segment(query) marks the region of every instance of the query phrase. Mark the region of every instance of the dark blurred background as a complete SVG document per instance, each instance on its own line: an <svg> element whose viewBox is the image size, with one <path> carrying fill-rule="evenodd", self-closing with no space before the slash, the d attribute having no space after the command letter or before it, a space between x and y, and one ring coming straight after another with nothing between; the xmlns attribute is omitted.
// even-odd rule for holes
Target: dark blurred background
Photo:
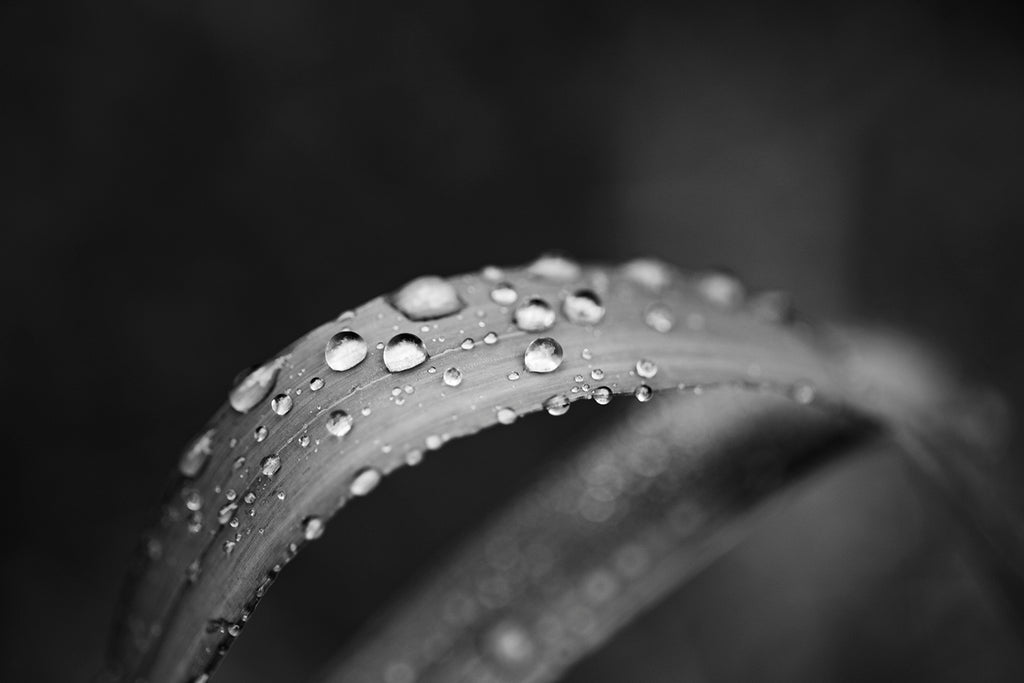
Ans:
<svg viewBox="0 0 1024 683"><path fill-rule="evenodd" d="M798 8L721 2L679 9L676 3L396 6L303 0L76 2L37 0L0 8L3 332L6 393L0 680L87 681L99 667L123 569L183 444L223 400L231 377L313 326L420 273L459 273L489 263L514 264L556 247L581 258L613 261L652 254L685 266L728 265L754 286L791 289L805 312L834 319L896 325L946 349L972 375L1002 389L1020 416L1024 370L1021 250L1024 243L1024 45L1019 14L1007 5L849 4ZM752 539L572 673L572 681L1024 680L1024 651L1001 600L979 576L946 511L918 489L893 459L879 456L825 471L786 514L762 524ZM223 682L303 680L383 601L518 485L588 412L584 408L564 422L548 420L456 445L353 507L279 580L221 671ZM1018 447L1001 466L1011 489L1021 481Z"/></svg>

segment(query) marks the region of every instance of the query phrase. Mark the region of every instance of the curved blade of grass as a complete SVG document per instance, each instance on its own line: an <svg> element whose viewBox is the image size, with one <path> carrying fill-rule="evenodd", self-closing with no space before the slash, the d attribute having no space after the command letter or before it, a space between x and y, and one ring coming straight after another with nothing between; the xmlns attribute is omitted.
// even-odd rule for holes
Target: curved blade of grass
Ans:
<svg viewBox="0 0 1024 683"><path fill-rule="evenodd" d="M464 307L434 321L411 320L382 297L309 333L265 365L249 388L268 385L258 401L242 402L245 414L225 405L182 460L183 478L171 488L159 524L147 535L142 562L127 592L110 659L113 678L176 681L196 679L210 672L275 576L308 537L356 493L365 493L377 479L365 471L386 475L415 454L517 415L538 411L549 397L561 394L571 401L590 397L600 384L617 394L631 394L643 383L657 391L729 384L784 394L837 413L845 411L846 380L832 350L808 325L778 325L779 310L756 300L745 304L731 279L689 276L655 265L580 269L570 262L546 259L527 269L509 270L497 276L515 288L519 300L540 296L559 309L568 294L584 288L598 293L606 312L599 324L574 324L561 313L551 330L525 334L513 325L511 309L492 300L495 272L450 279ZM371 344L367 359L346 372L334 372L325 365L324 348L331 336L349 327ZM401 374L387 371L378 347L400 332L420 335L431 358ZM540 374L524 371L523 355L528 343L540 336L557 338L566 358L555 372ZM339 409L354 417L351 431L339 438L326 428L332 413ZM458 367L465 377L458 387L449 386L440 378L447 367ZM639 379L636 366L641 358L656 362L658 370L651 378ZM283 415L270 404L275 395L287 394L292 406ZM597 368L605 378L586 381ZM322 388L312 391L312 379L322 380ZM473 349L464 348L463 339L473 339Z"/></svg>
<svg viewBox="0 0 1024 683"><path fill-rule="evenodd" d="M323 683L378 681L491 681L499 683L554 681L577 660L601 645L628 621L733 547L764 514L785 501L777 492L790 489L809 467L826 461L866 435L863 429L826 411L809 410L785 399L725 386L698 397L674 398L635 412L631 419L590 439L579 456L562 467L469 541L455 557L396 605L385 622L362 636L324 673Z"/></svg>

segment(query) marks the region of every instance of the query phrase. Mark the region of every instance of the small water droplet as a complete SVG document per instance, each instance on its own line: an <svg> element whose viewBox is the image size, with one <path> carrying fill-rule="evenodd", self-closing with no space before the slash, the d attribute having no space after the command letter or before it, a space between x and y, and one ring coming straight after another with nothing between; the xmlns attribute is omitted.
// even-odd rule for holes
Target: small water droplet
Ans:
<svg viewBox="0 0 1024 683"><path fill-rule="evenodd" d="M510 425L517 419L517 415L515 411L510 408L504 407L497 408L496 414L498 422L504 425Z"/></svg>
<svg viewBox="0 0 1024 683"><path fill-rule="evenodd" d="M558 394L547 399L544 403L545 410L552 416L561 416L568 412L570 405L569 398L563 394Z"/></svg>
<svg viewBox="0 0 1024 683"><path fill-rule="evenodd" d="M282 416L287 414L291 409L293 404L293 400L288 394L279 394L272 399L271 404L272 409L277 415Z"/></svg>
<svg viewBox="0 0 1024 683"><path fill-rule="evenodd" d="M187 477L196 477L208 460L212 450L212 440L215 434L215 430L211 429L196 437L183 453L179 462L179 469L182 474Z"/></svg>
<svg viewBox="0 0 1024 683"><path fill-rule="evenodd" d="M235 411L244 414L263 401L273 388L280 370L288 356L281 356L253 370L238 382L229 394L229 403Z"/></svg>
<svg viewBox="0 0 1024 683"><path fill-rule="evenodd" d="M502 283L491 289L490 298L496 303L505 306L512 305L516 301L518 296L517 292L511 284L507 283Z"/></svg>
<svg viewBox="0 0 1024 683"><path fill-rule="evenodd" d="M584 347L581 352L581 358L588 361L592 359L593 355L591 349Z"/></svg>
<svg viewBox="0 0 1024 683"><path fill-rule="evenodd" d="M278 490L275 495L280 500L285 500L286 496L286 492L283 490Z"/></svg>
<svg viewBox="0 0 1024 683"><path fill-rule="evenodd" d="M745 297L745 289L741 281L733 274L722 271L714 271L703 274L696 283L697 289L706 300L718 306L725 308L734 308L741 304Z"/></svg>
<svg viewBox="0 0 1024 683"><path fill-rule="evenodd" d="M355 496L364 496L371 492L378 484L381 479L381 474L379 470L372 468L366 468L357 472L349 486L350 493Z"/></svg>
<svg viewBox="0 0 1024 683"><path fill-rule="evenodd" d="M605 374L602 368L596 368L591 371L590 375L593 380L600 380L604 379Z"/></svg>
<svg viewBox="0 0 1024 683"><path fill-rule="evenodd" d="M655 293L660 292L670 284L672 278L670 268L662 262L652 259L641 258L628 262L623 266L622 271L625 278Z"/></svg>
<svg viewBox="0 0 1024 683"><path fill-rule="evenodd" d="M484 343L488 345L494 345L498 340L498 336L493 332L488 332L483 339Z"/></svg>
<svg viewBox="0 0 1024 683"><path fill-rule="evenodd" d="M200 493L194 489L186 489L182 493L186 508L191 511L199 511L202 507L202 498Z"/></svg>
<svg viewBox="0 0 1024 683"><path fill-rule="evenodd" d="M233 489L228 489L225 493L225 498L229 501L233 501L236 499L237 495L236 491Z"/></svg>
<svg viewBox="0 0 1024 683"><path fill-rule="evenodd" d="M273 476L281 468L281 460L280 456L276 454L266 456L260 463L262 473L267 476Z"/></svg>
<svg viewBox="0 0 1024 683"><path fill-rule="evenodd" d="M502 269L492 265L490 265L483 268L482 273L483 278L492 282L496 282L500 280L504 277L504 273Z"/></svg>
<svg viewBox="0 0 1024 683"><path fill-rule="evenodd" d="M636 366L636 371L639 376L646 379L652 378L657 374L658 368L657 364L655 362L648 359L642 359L637 361Z"/></svg>
<svg viewBox="0 0 1024 683"><path fill-rule="evenodd" d="M510 381L516 381L521 378L520 377L520 373L517 371L512 371L508 373L507 378Z"/></svg>
<svg viewBox="0 0 1024 683"><path fill-rule="evenodd" d="M260 424L254 431L254 438L256 442L261 442L265 440L268 434L268 431L266 427Z"/></svg>
<svg viewBox="0 0 1024 683"><path fill-rule="evenodd" d="M247 505L251 505L256 501L256 495L253 491L249 491L244 495L243 500Z"/></svg>
<svg viewBox="0 0 1024 683"><path fill-rule="evenodd" d="M345 410L337 410L331 412L326 423L327 431L332 435L339 438L344 436L351 431L353 424L353 419Z"/></svg>
<svg viewBox="0 0 1024 683"><path fill-rule="evenodd" d="M650 401L653 396L653 391L651 387L645 384L641 384L635 389L634 394L635 398L641 403Z"/></svg>
<svg viewBox="0 0 1024 683"><path fill-rule="evenodd" d="M423 458L423 451L418 449L414 449L407 452L405 456L405 463L410 466L414 466L422 462Z"/></svg>
<svg viewBox="0 0 1024 683"><path fill-rule="evenodd" d="M418 366L427 360L428 355L422 340L418 337L409 333L403 333L393 336L384 348L383 357L386 368L391 372L402 372Z"/></svg>
<svg viewBox="0 0 1024 683"><path fill-rule="evenodd" d="M455 387L461 384L463 377L463 373L458 368L450 367L443 372L443 380L446 385L451 387Z"/></svg>
<svg viewBox="0 0 1024 683"><path fill-rule="evenodd" d="M310 437L306 434L304 434L299 437L298 442L301 447L308 447L310 441Z"/></svg>
<svg viewBox="0 0 1024 683"><path fill-rule="evenodd" d="M607 405L612 400L612 392L610 388L605 386L595 388L592 395L594 401L599 405Z"/></svg>
<svg viewBox="0 0 1024 683"><path fill-rule="evenodd" d="M812 385L805 383L799 383L792 388L792 398L798 403L805 405L812 403L815 400L816 392Z"/></svg>
<svg viewBox="0 0 1024 683"><path fill-rule="evenodd" d="M513 315L514 324L522 331L534 332L546 330L553 326L556 320L555 310L543 299L536 297L532 297L519 305Z"/></svg>
<svg viewBox="0 0 1024 683"><path fill-rule="evenodd" d="M487 633L484 640L484 647L487 653L505 667L521 667L528 663L534 658L536 647L531 636L527 630L519 624L509 620L496 623Z"/></svg>
<svg viewBox="0 0 1024 683"><path fill-rule="evenodd" d="M576 279L580 276L581 268L577 263L566 257L555 254L543 254L527 268L530 274L556 281L565 282Z"/></svg>
<svg viewBox="0 0 1024 683"><path fill-rule="evenodd" d="M305 539L310 541L318 539L323 535L325 528L325 524L321 518L316 516L309 516L303 522L303 534Z"/></svg>
<svg viewBox="0 0 1024 683"><path fill-rule="evenodd" d="M440 448L443 444L443 440L441 436L436 434L432 434L427 436L425 440L425 444L428 450L436 450Z"/></svg>
<svg viewBox="0 0 1024 683"><path fill-rule="evenodd" d="M605 308L596 294L589 290L580 290L566 297L563 306L563 312L568 320L574 324L587 325L593 325L599 323L605 315Z"/></svg>
<svg viewBox="0 0 1024 683"><path fill-rule="evenodd" d="M750 300L749 307L754 316L763 321L770 323L783 324L792 322L794 318L794 310L792 298L788 293L781 291L766 291L758 294Z"/></svg>
<svg viewBox="0 0 1024 683"><path fill-rule="evenodd" d="M311 391L315 392L320 390L324 385L324 381L319 377L312 377L309 382L309 387Z"/></svg>
<svg viewBox="0 0 1024 683"><path fill-rule="evenodd" d="M237 542L229 539L224 542L222 546L223 551L226 555L230 555L233 551L237 544Z"/></svg>
<svg viewBox="0 0 1024 683"><path fill-rule="evenodd" d="M472 350L475 346L475 341L471 338L467 338L462 341L460 345L463 350Z"/></svg>
<svg viewBox="0 0 1024 683"><path fill-rule="evenodd" d="M349 330L344 330L334 334L325 346L325 359L327 366L336 371L346 371L356 366L366 358L368 350L365 340L356 332Z"/></svg>
<svg viewBox="0 0 1024 683"><path fill-rule="evenodd" d="M221 524L226 524L233 518L234 514L238 507L238 503L232 502L221 507L218 512L218 522Z"/></svg>
<svg viewBox="0 0 1024 683"><path fill-rule="evenodd" d="M412 320L418 321L436 319L456 313L465 306L451 282L433 275L416 278L404 286L391 298L392 305Z"/></svg>
<svg viewBox="0 0 1024 683"><path fill-rule="evenodd" d="M544 337L533 340L528 346L524 355L524 365L527 370L534 373L546 373L553 372L561 365L563 358L563 351L561 345L555 340L549 337Z"/></svg>
<svg viewBox="0 0 1024 683"><path fill-rule="evenodd" d="M675 318L673 313L666 305L659 303L654 303L647 308L644 315L644 322L651 328L660 333L666 333L672 330L675 324Z"/></svg>

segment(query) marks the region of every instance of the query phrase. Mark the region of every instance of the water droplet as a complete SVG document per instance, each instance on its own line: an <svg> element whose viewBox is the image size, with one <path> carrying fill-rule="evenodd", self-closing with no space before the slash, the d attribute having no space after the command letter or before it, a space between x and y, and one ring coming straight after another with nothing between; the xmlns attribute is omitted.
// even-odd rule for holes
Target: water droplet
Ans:
<svg viewBox="0 0 1024 683"><path fill-rule="evenodd" d="M323 535L325 528L325 524L321 518L316 516L309 516L303 522L303 534L305 539L310 541L318 539Z"/></svg>
<svg viewBox="0 0 1024 683"><path fill-rule="evenodd" d="M353 418L346 412L342 410L337 410L330 413L326 426L328 432L332 435L339 438L344 436L351 431L353 423Z"/></svg>
<svg viewBox="0 0 1024 683"><path fill-rule="evenodd" d="M381 479L381 474L379 470L372 468L366 468L357 472L349 486L350 493L355 496L364 496L371 492L378 484Z"/></svg>
<svg viewBox="0 0 1024 683"><path fill-rule="evenodd" d="M591 325L599 323L605 315L605 308L596 294L589 290L580 290L566 297L563 306L563 312L568 320L574 324Z"/></svg>
<svg viewBox="0 0 1024 683"><path fill-rule="evenodd" d="M278 415L282 416L287 414L291 409L293 404L293 400L288 394L279 394L271 400L272 410Z"/></svg>
<svg viewBox="0 0 1024 683"><path fill-rule="evenodd" d="M424 276L415 279L403 286L391 299L392 305L412 320L430 320L453 314L461 310L465 305L460 298L454 286L448 281L436 276Z"/></svg>
<svg viewBox="0 0 1024 683"><path fill-rule="evenodd" d="M467 338L462 341L460 345L463 350L472 350L475 346L475 341L471 338Z"/></svg>
<svg viewBox="0 0 1024 683"><path fill-rule="evenodd" d="M520 373L517 371L512 371L508 373L507 378L510 381L516 381L521 378L520 377Z"/></svg>
<svg viewBox="0 0 1024 683"><path fill-rule="evenodd" d="M422 462L423 458L423 451L418 449L414 449L407 452L405 456L405 463L410 466L414 466Z"/></svg>
<svg viewBox="0 0 1024 683"><path fill-rule="evenodd" d="M650 401L653 396L653 391L651 387L645 384L641 384L635 389L634 394L635 398L641 403Z"/></svg>
<svg viewBox="0 0 1024 683"><path fill-rule="evenodd" d="M602 368L596 368L591 371L590 375L593 380L600 380L604 379L605 374Z"/></svg>
<svg viewBox="0 0 1024 683"><path fill-rule="evenodd" d="M814 387L806 383L799 383L792 388L792 397L796 402L804 405L809 404L814 401L816 394Z"/></svg>
<svg viewBox="0 0 1024 683"><path fill-rule="evenodd" d="M208 460L212 450L212 440L215 434L215 430L211 429L196 437L189 446L183 453L179 462L179 469L182 474L187 477L195 477L202 469Z"/></svg>
<svg viewBox="0 0 1024 683"><path fill-rule="evenodd" d="M301 447L308 447L310 442L310 438L307 434L303 434L299 437L298 442Z"/></svg>
<svg viewBox="0 0 1024 683"><path fill-rule="evenodd" d="M268 431L266 427L260 424L254 431L254 438L256 442L261 442L265 440L268 434Z"/></svg>
<svg viewBox="0 0 1024 683"><path fill-rule="evenodd" d="M581 272L580 266L575 262L563 256L554 254L543 254L528 267L528 273L554 281L565 282L578 278Z"/></svg>
<svg viewBox="0 0 1024 683"><path fill-rule="evenodd" d="M283 490L278 490L275 495L280 500L285 500L286 496L286 492Z"/></svg>
<svg viewBox="0 0 1024 683"><path fill-rule="evenodd" d="M455 387L461 384L463 377L463 373L457 368L451 367L443 372L443 380L446 385L451 387Z"/></svg>
<svg viewBox="0 0 1024 683"><path fill-rule="evenodd" d="M183 492L183 496L186 508L191 511L199 511L202 507L202 498L200 493L194 489L187 489Z"/></svg>
<svg viewBox="0 0 1024 683"><path fill-rule="evenodd" d="M425 444L428 450L436 450L440 448L443 444L443 440L441 436L436 434L432 434L427 436L425 440Z"/></svg>
<svg viewBox="0 0 1024 683"><path fill-rule="evenodd" d="M233 551L237 544L237 542L229 539L224 542L222 546L223 551L226 555L230 555Z"/></svg>
<svg viewBox="0 0 1024 683"><path fill-rule="evenodd" d="M347 371L362 362L366 357L368 349L365 340L356 332L349 330L344 330L332 336L325 346L325 361L332 370L341 371Z"/></svg>
<svg viewBox="0 0 1024 683"><path fill-rule="evenodd" d="M391 338L385 347L383 353L383 358L386 368L391 372L402 372L418 366L427 360L428 355L422 340L418 337L409 333L401 333Z"/></svg>
<svg viewBox="0 0 1024 683"><path fill-rule="evenodd" d="M229 403L235 411L244 414L263 401L273 388L280 370L288 356L282 356L255 369L238 382L229 394Z"/></svg>
<svg viewBox="0 0 1024 683"><path fill-rule="evenodd" d="M320 390L324 386L324 382L321 378L317 377L312 377L309 382L309 387L311 391L315 392Z"/></svg>
<svg viewBox="0 0 1024 683"><path fill-rule="evenodd" d="M494 345L498 340L498 336L493 332L488 332L483 339L484 343L488 345Z"/></svg>
<svg viewBox="0 0 1024 683"><path fill-rule="evenodd" d="M531 332L546 330L553 326L556 320L556 314L552 307L544 300L540 298L534 297L525 301L516 308L513 317L514 324L521 330Z"/></svg>
<svg viewBox="0 0 1024 683"><path fill-rule="evenodd" d="M484 647L487 653L503 666L510 667L520 667L530 662L535 655L536 647L531 636L527 630L519 624L509 620L505 620L497 623L489 630L484 639Z"/></svg>
<svg viewBox="0 0 1024 683"><path fill-rule="evenodd" d="M221 507L218 512L218 522L223 525L228 523L234 516L234 514L238 507L237 502L231 502Z"/></svg>
<svg viewBox="0 0 1024 683"><path fill-rule="evenodd" d="M518 294L512 285L508 283L502 283L491 289L490 298L496 303L505 306L511 305L516 301Z"/></svg>
<svg viewBox="0 0 1024 683"><path fill-rule="evenodd" d="M788 323L793 321L794 313L792 298L788 293L780 291L766 291L758 294L750 300L749 307L754 316L763 321L770 323Z"/></svg>
<svg viewBox="0 0 1024 683"><path fill-rule="evenodd" d="M673 313L666 305L659 303L654 303L647 308L644 315L644 320L646 324L657 332L666 333L672 330L675 324L675 318Z"/></svg>
<svg viewBox="0 0 1024 683"><path fill-rule="evenodd" d="M646 379L652 378L657 374L658 368L657 364L653 361L646 359L637 360L636 367L636 371L639 376Z"/></svg>
<svg viewBox="0 0 1024 683"><path fill-rule="evenodd" d="M492 265L490 265L483 268L482 273L483 278L492 282L496 282L500 280L504 277L504 273L502 269Z"/></svg>
<svg viewBox="0 0 1024 683"><path fill-rule="evenodd" d="M558 394L547 399L544 403L545 410L552 416L558 416L566 414L570 407L570 402L568 397L563 394Z"/></svg>
<svg viewBox="0 0 1024 683"><path fill-rule="evenodd" d="M581 352L581 358L588 361L592 359L593 355L591 349L584 347Z"/></svg>
<svg viewBox="0 0 1024 683"><path fill-rule="evenodd" d="M281 460L280 456L276 454L271 455L267 456L260 463L262 475L263 474L267 476L272 476L277 473L281 466Z"/></svg>
<svg viewBox="0 0 1024 683"><path fill-rule="evenodd" d="M549 337L544 337L533 340L528 346L524 355L524 364L527 370L534 373L548 373L554 371L561 365L563 358L563 351L561 345L555 340Z"/></svg>
<svg viewBox="0 0 1024 683"><path fill-rule="evenodd" d="M607 405L612 400L612 392L610 388L605 386L595 388L592 395L594 401L599 405Z"/></svg>
<svg viewBox="0 0 1024 683"><path fill-rule="evenodd" d="M496 415L498 422L504 425L510 425L517 419L517 415L515 411L510 408L502 407L497 409Z"/></svg>
<svg viewBox="0 0 1024 683"><path fill-rule="evenodd" d="M243 500L247 505L251 505L256 501L256 495L253 491L249 491L244 495Z"/></svg>
<svg viewBox="0 0 1024 683"><path fill-rule="evenodd" d="M724 308L734 308L742 303L745 296L745 287L735 275L723 271L707 272L700 277L696 284L698 290L707 301Z"/></svg>
<svg viewBox="0 0 1024 683"><path fill-rule="evenodd" d="M670 268L661 262L653 259L636 259L625 264L622 269L623 274L625 278L654 292L660 292L670 284L672 278Z"/></svg>

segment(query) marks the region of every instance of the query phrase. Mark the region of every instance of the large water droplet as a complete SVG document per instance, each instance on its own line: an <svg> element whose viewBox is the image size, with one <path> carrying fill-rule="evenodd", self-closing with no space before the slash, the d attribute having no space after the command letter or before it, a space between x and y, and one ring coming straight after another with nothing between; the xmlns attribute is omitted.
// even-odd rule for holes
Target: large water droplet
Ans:
<svg viewBox="0 0 1024 683"><path fill-rule="evenodd" d="M383 358L386 368L391 372L400 372L414 368L427 360L428 355L422 340L415 335L408 333L401 333L391 338L387 343L383 352Z"/></svg>
<svg viewBox="0 0 1024 683"><path fill-rule="evenodd" d="M566 414L570 407L570 402L568 397L563 394L558 394L547 399L544 403L545 410L552 416L558 416Z"/></svg>
<svg viewBox="0 0 1024 683"><path fill-rule="evenodd" d="M622 269L623 275L629 280L647 289L656 293L661 291L671 283L671 270L662 262L651 259L636 259L625 264Z"/></svg>
<svg viewBox="0 0 1024 683"><path fill-rule="evenodd" d="M553 372L561 365L563 358L563 351L561 345L554 339L547 337L543 337L534 340L528 346L524 355L524 365L528 371L536 373L546 373Z"/></svg>
<svg viewBox="0 0 1024 683"><path fill-rule="evenodd" d="M554 281L565 282L577 279L581 272L580 266L574 261L563 256L552 254L544 254L528 267L528 273Z"/></svg>
<svg viewBox="0 0 1024 683"><path fill-rule="evenodd" d="M424 276L412 280L391 297L391 304L412 320L430 320L453 314L462 309L465 305L460 298L454 286L448 281L436 276Z"/></svg>
<svg viewBox="0 0 1024 683"><path fill-rule="evenodd" d="M287 414L291 410L293 403L293 399L288 394L279 394L271 400L272 410L278 415L282 416Z"/></svg>
<svg viewBox="0 0 1024 683"><path fill-rule="evenodd" d="M319 538L323 535L325 528L325 523L320 517L314 516L310 516L303 521L303 535L306 540L314 540Z"/></svg>
<svg viewBox="0 0 1024 683"><path fill-rule="evenodd" d="M640 377L649 379L653 377L657 374L658 368L657 364L655 362L648 359L642 359L636 362L636 372Z"/></svg>
<svg viewBox="0 0 1024 683"><path fill-rule="evenodd" d="M215 434L215 430L211 429L196 437L193 441L183 453L179 462L179 469L182 474L187 477L195 477L202 469L205 464L208 460L212 450L212 440Z"/></svg>
<svg viewBox="0 0 1024 683"><path fill-rule="evenodd" d="M343 330L332 336L325 346L325 360L329 368L338 371L345 371L354 367L364 360L367 354L367 345L364 339L354 331L348 330Z"/></svg>
<svg viewBox="0 0 1024 683"><path fill-rule="evenodd" d="M513 317L514 323L521 330L531 332L547 330L554 325L556 318L555 310L542 298L533 297L523 302L515 311Z"/></svg>
<svg viewBox="0 0 1024 683"><path fill-rule="evenodd" d="M596 294L589 290L580 290L566 297L563 307L563 311L567 319L576 324L591 325L599 323L605 315L605 308Z"/></svg>
<svg viewBox="0 0 1024 683"><path fill-rule="evenodd" d="M443 372L443 381L448 386L455 387L461 384L463 377L463 373L457 368L451 367Z"/></svg>
<svg viewBox="0 0 1024 683"><path fill-rule="evenodd" d="M734 308L741 304L745 297L745 288L742 283L735 275L722 271L707 272L699 278L696 284L698 290L705 299L718 306L725 308Z"/></svg>
<svg viewBox="0 0 1024 683"><path fill-rule="evenodd" d="M233 409L240 413L246 413L265 399L273 388L280 370L288 356L281 356L255 369L239 381L229 394L229 402Z"/></svg>
<svg viewBox="0 0 1024 683"><path fill-rule="evenodd" d="M371 492L378 484L381 479L381 474L379 470L372 468L366 468L357 472L350 484L349 489L350 493L355 496L364 496Z"/></svg>
<svg viewBox="0 0 1024 683"><path fill-rule="evenodd" d="M268 455L261 461L260 465L262 474L269 476L274 476L281 467L281 460L280 456L276 454Z"/></svg>
<svg viewBox="0 0 1024 683"><path fill-rule="evenodd" d="M592 395L594 401L599 405L607 405L612 400L612 392L610 388L605 386L595 388Z"/></svg>
<svg viewBox="0 0 1024 683"><path fill-rule="evenodd" d="M331 411L326 426L329 433L339 438L344 436L351 431L353 423L353 418L346 412L342 410Z"/></svg>

